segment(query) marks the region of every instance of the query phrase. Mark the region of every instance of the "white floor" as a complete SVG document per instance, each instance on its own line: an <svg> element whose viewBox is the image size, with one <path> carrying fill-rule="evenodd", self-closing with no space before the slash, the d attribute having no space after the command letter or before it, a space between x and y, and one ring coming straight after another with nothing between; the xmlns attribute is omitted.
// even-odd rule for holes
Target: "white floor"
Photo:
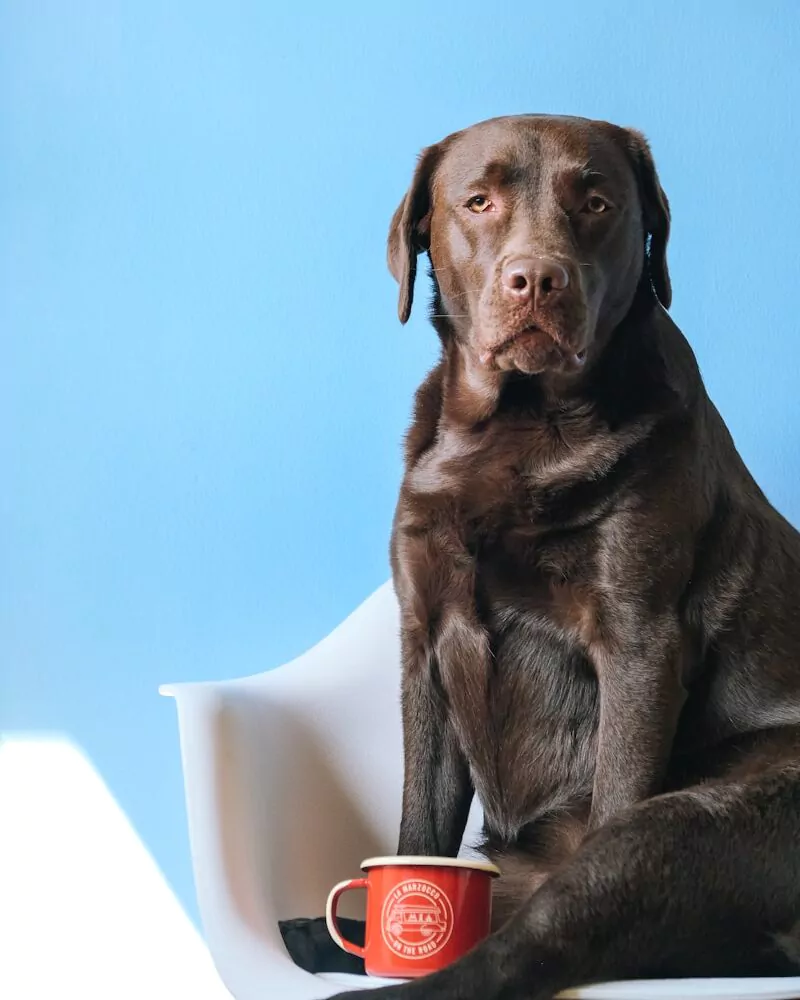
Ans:
<svg viewBox="0 0 800 1000"><path fill-rule="evenodd" d="M221 983L204 944L139 837L89 761L69 742L57 739L0 741L0 996L5 1000L54 1000L59 997L81 1000L232 1000Z"/></svg>

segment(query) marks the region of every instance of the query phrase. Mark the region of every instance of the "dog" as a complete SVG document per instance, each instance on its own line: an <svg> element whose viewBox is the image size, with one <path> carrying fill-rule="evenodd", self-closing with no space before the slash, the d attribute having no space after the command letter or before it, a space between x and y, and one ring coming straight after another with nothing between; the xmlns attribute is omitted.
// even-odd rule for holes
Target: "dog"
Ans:
<svg viewBox="0 0 800 1000"><path fill-rule="evenodd" d="M485 855L499 865L492 935L451 967L410 983L345 995L368 1000L543 1000L580 983L637 978L793 974L800 962L800 537L755 484L705 389L690 345L667 313L672 296L667 262L670 210L646 139L637 131L579 118L527 115L486 120L425 149L390 226L387 262L399 285L399 318L405 323L411 312L418 255L428 254L434 292L431 317L441 343L441 358L417 392L391 546L392 575L401 610L403 722L405 773L398 854L456 855L474 794L485 817Z"/></svg>

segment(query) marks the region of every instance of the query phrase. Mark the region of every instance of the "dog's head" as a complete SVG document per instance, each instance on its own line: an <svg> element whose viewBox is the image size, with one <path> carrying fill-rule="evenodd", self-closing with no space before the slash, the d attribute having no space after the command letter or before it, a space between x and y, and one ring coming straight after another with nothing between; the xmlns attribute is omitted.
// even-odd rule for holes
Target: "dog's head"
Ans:
<svg viewBox="0 0 800 1000"><path fill-rule="evenodd" d="M422 152L410 188L393 217L388 242L389 268L399 284L399 317L404 323L410 315L418 253L429 250L436 290L435 305L447 332L457 338L476 363L490 369L536 374L546 371L576 372L628 312L639 289L669 307L671 295L666 256L670 219L668 201L659 183L651 153L642 134L603 122L531 115L490 120L450 136Z"/></svg>

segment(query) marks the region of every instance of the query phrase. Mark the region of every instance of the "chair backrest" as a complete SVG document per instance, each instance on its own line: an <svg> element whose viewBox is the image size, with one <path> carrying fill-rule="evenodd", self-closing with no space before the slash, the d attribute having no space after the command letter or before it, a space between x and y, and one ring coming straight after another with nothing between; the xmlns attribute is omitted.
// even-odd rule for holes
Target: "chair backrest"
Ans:
<svg viewBox="0 0 800 1000"><path fill-rule="evenodd" d="M260 741L259 756L272 760L272 793L265 786L258 802L252 802L253 830L264 847L260 863L269 867L272 902L278 917L321 915L329 889L337 881L357 874L363 858L395 851L400 815L402 784L402 744L399 691L400 679L399 625L396 601L391 587L386 584L327 637L299 659L275 671L248 681L237 725L251 746L254 739ZM359 913L358 900L348 900L342 912Z"/></svg>

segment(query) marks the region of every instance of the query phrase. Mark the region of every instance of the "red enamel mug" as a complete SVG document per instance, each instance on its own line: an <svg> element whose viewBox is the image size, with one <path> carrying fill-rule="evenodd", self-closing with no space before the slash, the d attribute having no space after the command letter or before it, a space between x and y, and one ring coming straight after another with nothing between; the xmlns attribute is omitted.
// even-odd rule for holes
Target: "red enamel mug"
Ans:
<svg viewBox="0 0 800 1000"><path fill-rule="evenodd" d="M450 858L398 856L366 859L361 865L366 877L341 882L330 891L326 911L327 926L334 941L344 950L364 959L367 974L387 978L416 978L440 969L461 957L489 934L491 917L491 882L500 872L496 866L486 862ZM362 888L367 892L365 942L363 948L343 938L337 922L337 905L344 892Z"/></svg>

